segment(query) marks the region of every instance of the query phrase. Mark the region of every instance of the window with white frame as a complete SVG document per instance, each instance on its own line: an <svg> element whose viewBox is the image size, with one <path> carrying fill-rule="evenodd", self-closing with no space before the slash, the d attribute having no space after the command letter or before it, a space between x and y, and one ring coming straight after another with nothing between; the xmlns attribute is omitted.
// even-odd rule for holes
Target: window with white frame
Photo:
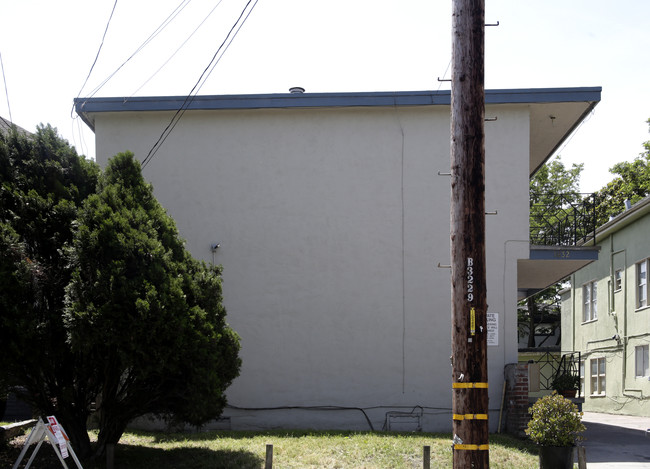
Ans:
<svg viewBox="0 0 650 469"><path fill-rule="evenodd" d="M588 283L583 286L583 322L591 321L597 319L597 281L593 281Z"/></svg>
<svg viewBox="0 0 650 469"><path fill-rule="evenodd" d="M648 306L648 286L647 281L648 263L648 259L646 259L636 264L637 296L637 308L642 308Z"/></svg>
<svg viewBox="0 0 650 469"><path fill-rule="evenodd" d="M591 359L590 362L591 379L590 386L590 391L591 395L605 395L606 383L606 378L605 374L606 370L606 365L605 358L599 358L595 359Z"/></svg>
<svg viewBox="0 0 650 469"><path fill-rule="evenodd" d="M580 396L584 396L585 394L585 361L581 359L580 364Z"/></svg>
<svg viewBox="0 0 650 469"><path fill-rule="evenodd" d="M635 347L635 377L645 377L650 376L649 369L649 345L644 345Z"/></svg>

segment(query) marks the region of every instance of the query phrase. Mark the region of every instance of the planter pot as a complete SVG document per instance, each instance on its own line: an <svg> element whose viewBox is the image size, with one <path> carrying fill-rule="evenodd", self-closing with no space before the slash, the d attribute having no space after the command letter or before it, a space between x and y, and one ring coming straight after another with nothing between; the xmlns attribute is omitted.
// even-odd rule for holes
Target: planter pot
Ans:
<svg viewBox="0 0 650 469"><path fill-rule="evenodd" d="M540 469L573 469L573 455L574 447L572 446L559 447L547 446L539 446L539 465Z"/></svg>
<svg viewBox="0 0 650 469"><path fill-rule="evenodd" d="M577 391L578 390L572 389L568 390L565 390L559 391L559 395L560 393L563 397L571 399L576 397Z"/></svg>

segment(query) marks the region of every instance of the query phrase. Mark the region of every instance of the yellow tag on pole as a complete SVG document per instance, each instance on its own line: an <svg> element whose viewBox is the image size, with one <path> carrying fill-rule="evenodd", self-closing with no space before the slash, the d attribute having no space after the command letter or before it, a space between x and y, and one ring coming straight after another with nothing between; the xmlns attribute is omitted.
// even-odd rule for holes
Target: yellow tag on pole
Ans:
<svg viewBox="0 0 650 469"><path fill-rule="evenodd" d="M475 309L473 306L470 310L470 331L472 336L476 335L475 334L476 327L475 326L476 321L475 316Z"/></svg>

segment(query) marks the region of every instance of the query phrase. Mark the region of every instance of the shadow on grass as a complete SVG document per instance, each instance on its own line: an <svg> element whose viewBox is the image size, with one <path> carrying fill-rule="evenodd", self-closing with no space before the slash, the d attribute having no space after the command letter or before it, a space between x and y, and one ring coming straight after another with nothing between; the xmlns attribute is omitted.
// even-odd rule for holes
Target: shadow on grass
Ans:
<svg viewBox="0 0 650 469"><path fill-rule="evenodd" d="M237 450L181 447L168 449L118 443L115 448L114 461L114 467L122 469L164 469L168 468L181 469L210 469L214 468L233 469L258 469L264 466L264 455L259 455L243 450ZM61 469L61 464L49 444L45 443L41 447L34 460L32 466L41 469ZM17 459L22 449L22 441L0 447L0 468L11 468ZM106 465L105 460L82 461L84 469L105 469ZM34 451L34 446L32 446L21 463L20 468L24 468L27 461ZM67 467L75 467L74 463L70 462Z"/></svg>
<svg viewBox="0 0 650 469"><path fill-rule="evenodd" d="M490 434L490 444L492 445L496 444L505 448L520 451L525 451L533 455L538 455L539 451L538 447L536 444L529 440L505 434Z"/></svg>
<svg viewBox="0 0 650 469"><path fill-rule="evenodd" d="M115 467L127 469L158 468L193 469L221 468L226 469L253 468L258 469L264 465L264 457L242 450L228 450L201 448L180 448L164 449L129 445L120 443L115 448ZM95 466L99 469L105 466Z"/></svg>

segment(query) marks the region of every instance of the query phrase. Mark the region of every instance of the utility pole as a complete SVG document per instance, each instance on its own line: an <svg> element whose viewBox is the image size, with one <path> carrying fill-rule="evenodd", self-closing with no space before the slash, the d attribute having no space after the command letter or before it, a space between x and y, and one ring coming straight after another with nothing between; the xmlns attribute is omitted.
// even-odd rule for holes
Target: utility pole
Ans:
<svg viewBox="0 0 650 469"><path fill-rule="evenodd" d="M453 469L489 468L489 448L486 309L485 222L485 180L484 106L485 100L484 79L485 0L453 0L452 27L451 149L451 251L452 359Z"/></svg>

